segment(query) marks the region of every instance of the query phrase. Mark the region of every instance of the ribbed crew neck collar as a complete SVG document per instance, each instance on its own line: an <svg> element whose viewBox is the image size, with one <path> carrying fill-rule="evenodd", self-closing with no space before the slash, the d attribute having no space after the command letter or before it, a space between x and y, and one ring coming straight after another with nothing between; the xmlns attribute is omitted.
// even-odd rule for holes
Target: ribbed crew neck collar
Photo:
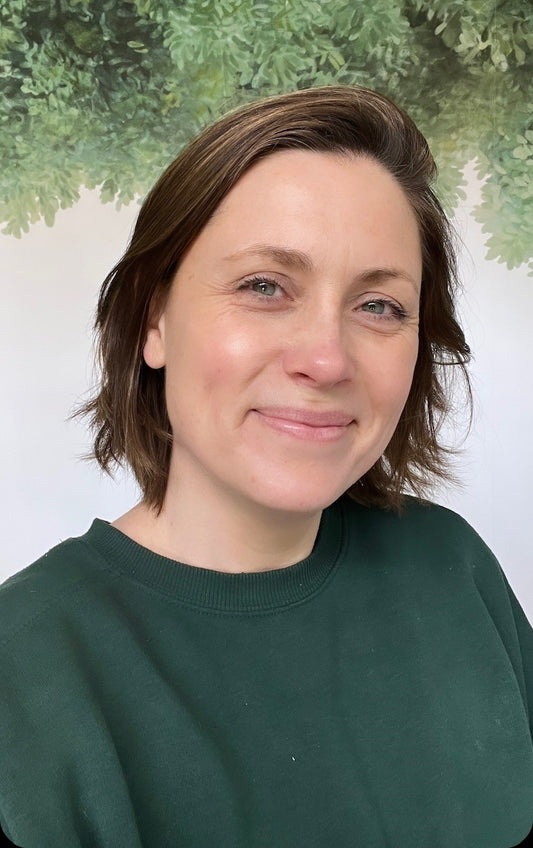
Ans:
<svg viewBox="0 0 533 848"><path fill-rule="evenodd" d="M127 578L174 597L177 601L203 609L239 613L264 612L301 602L315 593L322 587L338 560L343 541L343 507L339 501L324 510L313 550L307 558L293 565L269 571L254 573L229 573L188 565L159 555L140 545L103 520L96 518L84 538L85 543L96 549L112 570L119 571Z"/></svg>

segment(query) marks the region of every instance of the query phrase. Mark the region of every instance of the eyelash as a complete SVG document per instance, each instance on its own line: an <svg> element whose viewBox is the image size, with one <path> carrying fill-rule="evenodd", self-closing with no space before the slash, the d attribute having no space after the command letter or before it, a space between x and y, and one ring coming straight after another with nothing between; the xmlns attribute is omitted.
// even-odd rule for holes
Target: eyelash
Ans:
<svg viewBox="0 0 533 848"><path fill-rule="evenodd" d="M392 320L396 319L403 320L407 319L407 312L395 302L384 298L372 298L363 304L363 306L367 306L370 304L377 304L389 307L394 314L390 316L378 316L382 320ZM372 312L367 314L373 314Z"/></svg>
<svg viewBox="0 0 533 848"><path fill-rule="evenodd" d="M281 285L276 280L266 277L258 275L248 279L239 287L239 290L245 290L252 291L253 285L260 284L264 284L276 286L278 289L282 290ZM257 296L266 300L272 300L274 296L266 295L261 292L252 292Z"/></svg>
<svg viewBox="0 0 533 848"><path fill-rule="evenodd" d="M376 298L368 299L362 306L367 306L370 304L375 304L390 308L394 315L380 315L376 316L378 320L406 320L408 316L404 309L394 301L386 298ZM259 298L272 301L276 298L272 295L267 295L261 292L253 292L252 287L257 284L265 284L274 286L279 290L283 291L282 287L276 280L266 277L258 275L247 279L238 289L242 291L249 291ZM368 313L367 314L374 315L374 313Z"/></svg>

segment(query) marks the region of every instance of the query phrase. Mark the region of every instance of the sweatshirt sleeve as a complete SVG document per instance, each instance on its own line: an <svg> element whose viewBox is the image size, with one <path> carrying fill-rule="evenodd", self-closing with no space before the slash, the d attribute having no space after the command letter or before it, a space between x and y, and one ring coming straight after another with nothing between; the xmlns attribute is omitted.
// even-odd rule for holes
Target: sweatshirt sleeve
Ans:
<svg viewBox="0 0 533 848"><path fill-rule="evenodd" d="M503 569L493 552L472 528L463 520L463 524L469 531L469 538L463 537L465 549L469 549L467 556L474 582L504 646L514 670L529 722L530 732L533 740L533 629L511 587Z"/></svg>
<svg viewBox="0 0 533 848"><path fill-rule="evenodd" d="M518 638L521 655L524 678L528 712L531 731L533 739L533 630L525 614L512 590L506 581Z"/></svg>

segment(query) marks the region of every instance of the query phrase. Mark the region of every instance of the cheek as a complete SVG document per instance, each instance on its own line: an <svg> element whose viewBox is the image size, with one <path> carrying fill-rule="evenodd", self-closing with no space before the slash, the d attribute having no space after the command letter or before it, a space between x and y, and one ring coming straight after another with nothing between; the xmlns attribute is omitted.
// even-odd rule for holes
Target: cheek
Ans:
<svg viewBox="0 0 533 848"><path fill-rule="evenodd" d="M227 326L222 320L210 324L209 329L198 327L192 330L184 327L182 333L176 335L180 342L171 353L167 367L167 379L177 385L187 384L189 397L198 399L207 395L207 399L242 388L260 366L261 348L253 334Z"/></svg>
<svg viewBox="0 0 533 848"><path fill-rule="evenodd" d="M244 316L228 316L228 318L215 323L215 328L210 334L199 341L199 356L203 364L202 369L207 380L214 381L222 388L226 382L229 388L236 384L240 387L254 377L275 354L273 342L272 333L265 332L265 327L257 323L247 322Z"/></svg>
<svg viewBox="0 0 533 848"><path fill-rule="evenodd" d="M410 356L406 356L403 361L399 358L397 362L396 367L392 372L394 375L395 389L391 385L391 392L396 391L397 404L403 409L411 388L417 357L418 348L416 347Z"/></svg>
<svg viewBox="0 0 533 848"><path fill-rule="evenodd" d="M376 352L370 361L369 369L367 373L369 394L373 399L375 404L380 406L383 411L393 415L401 410L405 404L411 387L417 357L418 347L417 342L396 347L389 351L386 357L380 357Z"/></svg>

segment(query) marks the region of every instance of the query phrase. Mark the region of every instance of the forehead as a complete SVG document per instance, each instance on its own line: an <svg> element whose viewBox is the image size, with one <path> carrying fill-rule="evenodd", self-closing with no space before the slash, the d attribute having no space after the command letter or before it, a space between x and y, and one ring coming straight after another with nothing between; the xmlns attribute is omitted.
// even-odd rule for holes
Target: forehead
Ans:
<svg viewBox="0 0 533 848"><path fill-rule="evenodd" d="M414 263L420 259L420 241L417 220L407 196L395 178L381 165L370 157L339 153L327 153L298 150L277 151L255 163L237 182L224 199L199 237L204 247L208 244L215 248L218 242L225 255L262 243L292 248L314 256L320 254L325 257L341 250L355 259L364 252L370 262L372 252L397 254L401 257L409 256Z"/></svg>
<svg viewBox="0 0 533 848"><path fill-rule="evenodd" d="M414 216L410 202L401 186L385 167L369 156L338 152L318 152L298 149L277 151L255 162L239 179L217 207L215 218L232 210L239 211L240 203L246 203L248 211L264 208L267 203L275 202L295 207L313 200L321 201L326 206L353 209L365 202L371 208L392 205Z"/></svg>

